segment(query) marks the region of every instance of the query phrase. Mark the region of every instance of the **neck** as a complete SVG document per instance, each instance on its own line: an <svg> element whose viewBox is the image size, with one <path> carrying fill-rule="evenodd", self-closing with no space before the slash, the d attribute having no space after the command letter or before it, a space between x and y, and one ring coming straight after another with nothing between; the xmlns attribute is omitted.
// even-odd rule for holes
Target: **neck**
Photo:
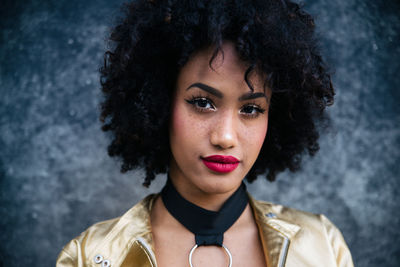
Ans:
<svg viewBox="0 0 400 267"><path fill-rule="evenodd" d="M195 235L196 244L200 246L205 245L223 245L223 238L225 231L231 227L237 220L243 212L248 203L248 197L246 194L246 188L243 183L223 205L219 211L211 211L198 206L181 196L169 178L161 193L161 197L164 204L168 211L183 225Z"/></svg>
<svg viewBox="0 0 400 267"><path fill-rule="evenodd" d="M193 182L186 178L182 176L178 169L177 165L171 164L170 166L169 176L174 186L180 195L187 200L192 203L202 208L213 211L218 211L229 197L239 188L240 184L239 184L234 188L230 190L225 191L221 191L217 181L212 185L207 185L202 188L200 186L196 186Z"/></svg>
<svg viewBox="0 0 400 267"><path fill-rule="evenodd" d="M183 197L190 202L204 209L212 211L218 211L226 201L235 191L235 190L231 192L227 193L211 194L204 192L201 191L197 192L191 192L187 190L183 187L172 181L176 187L176 189L179 193Z"/></svg>

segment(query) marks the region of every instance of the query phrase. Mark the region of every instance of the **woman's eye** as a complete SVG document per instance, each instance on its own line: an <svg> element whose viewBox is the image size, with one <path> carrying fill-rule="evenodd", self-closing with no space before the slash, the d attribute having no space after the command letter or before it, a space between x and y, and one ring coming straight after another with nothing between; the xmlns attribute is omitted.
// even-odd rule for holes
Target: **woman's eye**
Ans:
<svg viewBox="0 0 400 267"><path fill-rule="evenodd" d="M188 103L192 105L197 109L201 111L214 110L215 108L212 102L208 99L204 97L200 97L202 98L193 98L190 100L186 100Z"/></svg>
<svg viewBox="0 0 400 267"><path fill-rule="evenodd" d="M266 110L259 107L256 105L247 105L242 108L240 112L245 114L245 116L253 117L257 117L260 113L264 113L265 111Z"/></svg>
<svg viewBox="0 0 400 267"><path fill-rule="evenodd" d="M197 111L202 112L207 112L216 110L216 108L212 101L206 97L194 97L191 99L186 99L186 102L192 105ZM261 114L265 112L265 109L260 108L258 105L251 104L253 105L247 105L243 106L240 110L240 114L242 114L245 116L250 118L257 117L258 117L261 112Z"/></svg>

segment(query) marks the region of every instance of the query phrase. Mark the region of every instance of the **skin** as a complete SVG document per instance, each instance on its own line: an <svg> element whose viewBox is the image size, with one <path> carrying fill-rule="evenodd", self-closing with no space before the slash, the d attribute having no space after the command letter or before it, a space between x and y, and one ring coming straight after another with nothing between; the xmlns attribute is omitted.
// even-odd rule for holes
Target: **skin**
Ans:
<svg viewBox="0 0 400 267"><path fill-rule="evenodd" d="M250 78L255 93L262 93L267 96L244 101L237 100L242 96L252 92L244 80L244 74L248 66L238 59L233 43L225 42L222 47L225 57L220 53L213 63L214 72L209 66L209 60L212 54L212 49L201 51L194 55L182 69L178 77L175 94L173 99L172 112L170 123L170 145L173 156L170 165L170 176L178 191L188 200L207 209L218 210L223 202L237 189L257 158L265 138L268 124L268 110L271 91L263 86L263 78L259 75L253 74ZM205 166L201 158L216 154L233 156L240 160L239 166L232 172L223 174L214 172ZM199 102L193 105L186 101L199 96L208 98L213 102L206 105L206 109L198 110ZM201 83L216 89L224 96L219 98L195 86L188 88L195 83ZM263 109L265 113L259 113L250 106L254 104ZM247 110L242 108L247 105Z"/></svg>
<svg viewBox="0 0 400 267"><path fill-rule="evenodd" d="M193 55L179 73L173 100L169 131L172 156L169 173L172 181L179 193L190 202L209 210L218 210L221 206L237 189L257 158L266 136L268 124L268 112L271 90L263 85L263 76L255 72L249 77L254 89L253 93L244 80L244 74L249 66L240 60L232 42L224 42L222 46L223 54L219 53L213 64L213 70L208 65L213 52L212 48L200 51ZM188 254L194 243L194 235L169 214L162 202L161 198L157 198L151 213L152 229L158 266L188 266ZM224 233L224 243L232 253L235 266L247 266L250 261L252 266L266 266L258 231L251 209L248 205L237 221ZM221 248L214 246L208 246L197 249L193 257L194 266L227 266L227 257ZM201 158L213 155L230 155L240 160L238 167L230 173L219 173L211 170L205 166ZM216 89L219 97L203 90L199 83ZM264 95L253 99L243 100L242 97L249 94Z"/></svg>

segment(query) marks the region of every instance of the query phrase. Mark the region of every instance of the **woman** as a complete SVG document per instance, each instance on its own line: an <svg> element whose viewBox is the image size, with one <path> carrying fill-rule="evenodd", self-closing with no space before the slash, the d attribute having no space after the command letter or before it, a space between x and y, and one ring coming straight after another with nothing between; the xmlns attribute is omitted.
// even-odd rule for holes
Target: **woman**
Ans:
<svg viewBox="0 0 400 267"><path fill-rule="evenodd" d="M288 1L156 1L136 1L125 6L126 16L113 31L111 38L115 46L107 52L102 70L102 87L105 97L102 108L103 131L112 131L114 139L109 147L109 155L122 157L122 173L142 165L146 171L145 186L149 186L157 173L168 173L168 179L161 193L148 196L121 217L96 224L71 241L61 252L56 266L257 266L353 266L350 253L339 230L325 217L255 200L247 193L243 179L251 182L264 172L272 182L278 173L286 169L295 171L299 168L301 156L305 150L312 156L318 149L318 131L315 123L324 120L324 108L333 102L334 93L329 75L325 69L313 35L314 25L312 18L295 4Z"/></svg>

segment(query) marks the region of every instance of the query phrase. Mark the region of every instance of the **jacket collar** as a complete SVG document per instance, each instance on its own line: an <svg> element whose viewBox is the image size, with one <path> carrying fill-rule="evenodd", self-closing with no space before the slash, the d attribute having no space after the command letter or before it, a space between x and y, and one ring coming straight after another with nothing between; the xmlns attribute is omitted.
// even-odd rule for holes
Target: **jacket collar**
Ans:
<svg viewBox="0 0 400 267"><path fill-rule="evenodd" d="M131 266L156 267L156 262L154 254L154 247L151 233L150 212L154 201L158 195L154 194L148 196L132 208L120 218L118 222L106 236L92 251L88 251L88 260L89 266L96 266L91 261L97 254L106 255L111 262L111 266L117 266L126 267ZM259 231L264 253L268 266L275 267L284 266L288 247L290 243L291 238L300 230L299 226L280 218L281 210L284 208L281 206L254 200L249 194L249 203L252 208Z"/></svg>
<svg viewBox="0 0 400 267"><path fill-rule="evenodd" d="M249 202L252 208L259 231L265 257L266 257L267 266L279 267L284 266L290 241L301 228L297 225L280 218L280 215L283 207L279 205L275 205L267 202L256 201L249 194Z"/></svg>
<svg viewBox="0 0 400 267"><path fill-rule="evenodd" d="M108 233L93 249L87 252L87 265L93 267L99 267L99 265L94 263L93 259L98 255L102 255L105 259L109 260L112 267L118 267L116 266L126 267L131 266L152 267L156 267L153 242L151 233L150 214L154 200L155 200L157 195L151 194L138 203L119 218L117 222Z"/></svg>

